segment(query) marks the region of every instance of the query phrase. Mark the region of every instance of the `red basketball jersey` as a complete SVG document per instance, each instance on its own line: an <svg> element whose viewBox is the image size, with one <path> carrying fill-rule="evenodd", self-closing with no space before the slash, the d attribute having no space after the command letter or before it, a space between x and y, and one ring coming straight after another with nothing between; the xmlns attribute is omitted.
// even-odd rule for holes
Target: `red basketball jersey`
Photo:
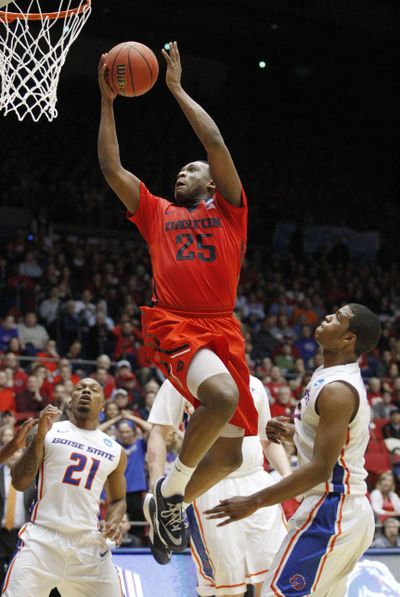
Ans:
<svg viewBox="0 0 400 597"><path fill-rule="evenodd" d="M128 213L127 218L135 223L148 245L151 256L153 275L153 302L161 307L201 313L214 312L232 312L234 307L241 264L246 249L247 231L247 198L242 190L242 207L235 207L222 197L217 190L215 197L203 201L194 208L183 207L151 194L141 182L139 207L134 215Z"/></svg>

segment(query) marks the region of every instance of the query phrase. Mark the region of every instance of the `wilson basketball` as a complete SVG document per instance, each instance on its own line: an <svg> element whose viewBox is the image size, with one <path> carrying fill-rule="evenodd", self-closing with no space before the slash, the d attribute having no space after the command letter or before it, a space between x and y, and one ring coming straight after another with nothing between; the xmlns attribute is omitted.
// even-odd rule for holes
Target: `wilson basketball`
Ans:
<svg viewBox="0 0 400 597"><path fill-rule="evenodd" d="M131 97L136 97L142 95L150 90L156 82L159 71L159 67L157 59L152 50L143 44L138 42L123 42L110 50L106 57L106 80L114 92L122 96Z"/></svg>

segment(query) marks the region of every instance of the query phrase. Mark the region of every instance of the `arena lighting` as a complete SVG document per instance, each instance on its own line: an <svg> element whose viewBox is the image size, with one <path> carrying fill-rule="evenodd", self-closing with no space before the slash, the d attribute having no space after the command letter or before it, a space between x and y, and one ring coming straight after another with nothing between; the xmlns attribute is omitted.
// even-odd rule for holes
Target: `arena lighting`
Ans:
<svg viewBox="0 0 400 597"><path fill-rule="evenodd" d="M258 64L259 68L265 69L267 65L267 64L264 60L260 60Z"/></svg>
<svg viewBox="0 0 400 597"><path fill-rule="evenodd" d="M170 45L169 42L166 42L163 47L164 47L164 49L168 51L170 49Z"/></svg>

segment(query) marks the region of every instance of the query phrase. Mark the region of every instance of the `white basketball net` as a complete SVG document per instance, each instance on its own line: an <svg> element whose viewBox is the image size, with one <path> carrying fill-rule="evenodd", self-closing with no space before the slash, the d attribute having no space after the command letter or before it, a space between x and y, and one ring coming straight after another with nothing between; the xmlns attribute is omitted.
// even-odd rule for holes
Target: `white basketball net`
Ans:
<svg viewBox="0 0 400 597"><path fill-rule="evenodd" d="M6 115L10 112L15 112L19 120L23 120L28 113L35 122L44 114L51 122L58 114L56 107L58 84L61 70L70 47L81 31L91 12L91 0L57 0L52 6L59 5L49 17L40 6L41 0L27 0L23 6L23 0L16 0L5 6L0 15L0 76L1 80L0 99L0 110ZM11 21L12 14L16 14L21 17ZM50 2L43 2L47 8Z"/></svg>

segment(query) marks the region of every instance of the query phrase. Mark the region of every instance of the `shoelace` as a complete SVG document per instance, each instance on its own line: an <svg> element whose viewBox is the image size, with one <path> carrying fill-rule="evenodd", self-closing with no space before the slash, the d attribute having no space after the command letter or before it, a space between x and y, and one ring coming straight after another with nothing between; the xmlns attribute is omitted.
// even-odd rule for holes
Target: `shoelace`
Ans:
<svg viewBox="0 0 400 597"><path fill-rule="evenodd" d="M168 510L163 510L160 514L164 521L164 524L170 528L172 532L180 532L182 528L182 524L184 520L184 515L183 511L182 504L175 504L167 502Z"/></svg>

